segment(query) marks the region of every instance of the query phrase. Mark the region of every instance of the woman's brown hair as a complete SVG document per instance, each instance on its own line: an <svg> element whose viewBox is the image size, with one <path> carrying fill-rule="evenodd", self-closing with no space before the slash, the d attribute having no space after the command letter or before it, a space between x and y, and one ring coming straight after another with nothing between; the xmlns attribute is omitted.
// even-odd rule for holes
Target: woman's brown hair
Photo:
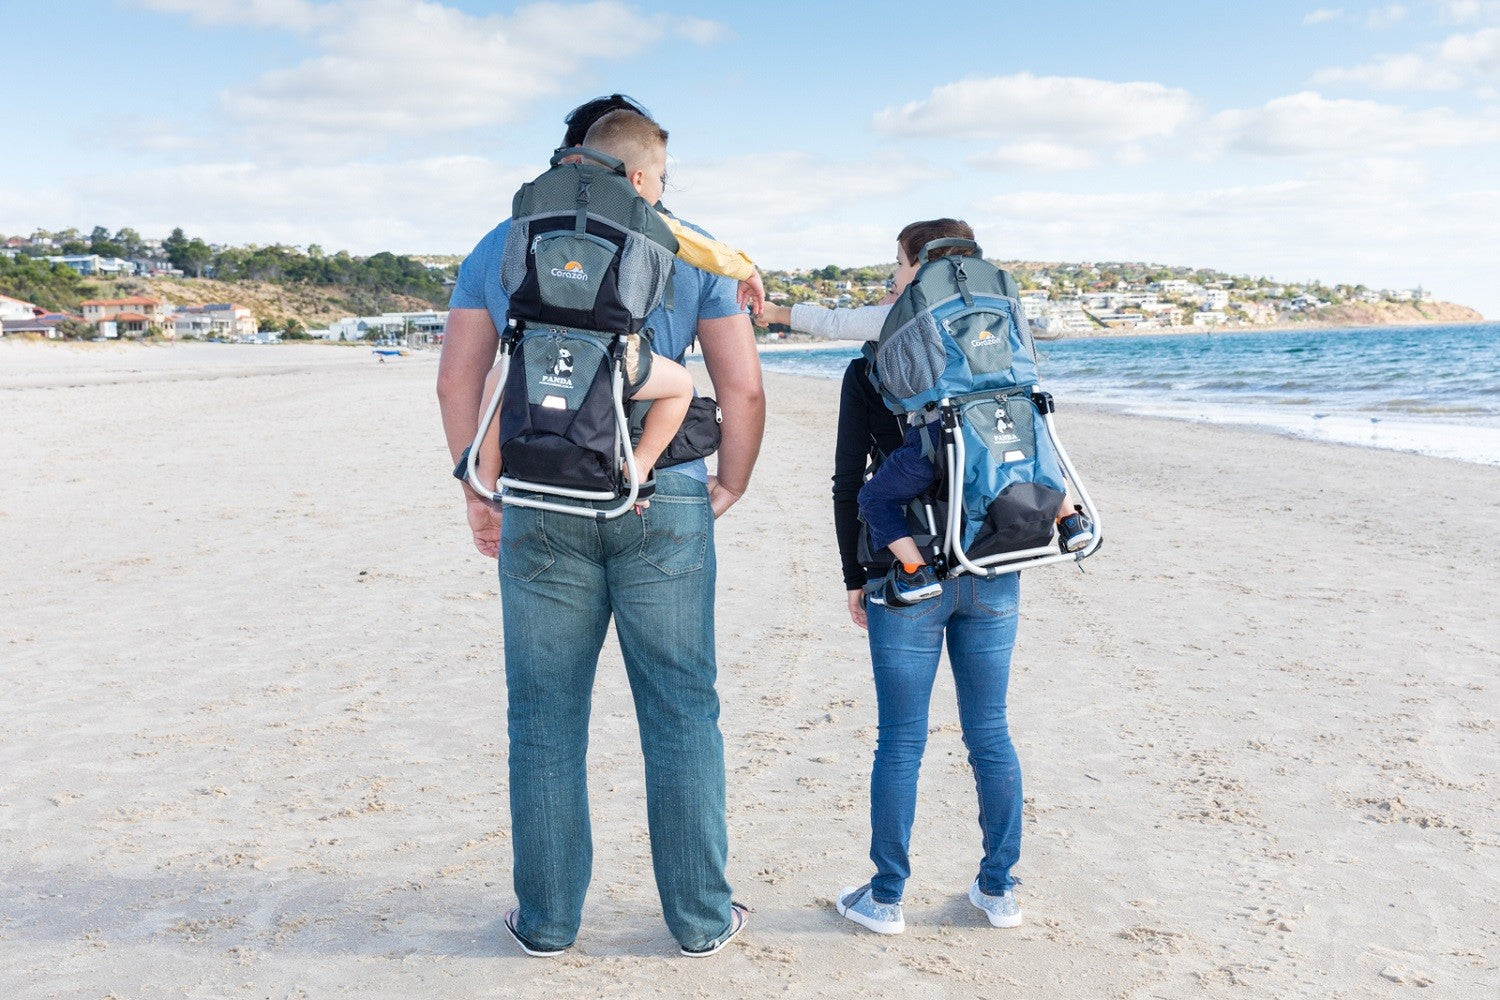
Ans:
<svg viewBox="0 0 1500 1000"><path fill-rule="evenodd" d="M917 263L922 248L931 241L944 238L959 238L973 240L975 236L972 229L965 221L949 218L912 222L898 234L898 243L909 263ZM962 247L944 247L934 250L929 258L966 253Z"/></svg>

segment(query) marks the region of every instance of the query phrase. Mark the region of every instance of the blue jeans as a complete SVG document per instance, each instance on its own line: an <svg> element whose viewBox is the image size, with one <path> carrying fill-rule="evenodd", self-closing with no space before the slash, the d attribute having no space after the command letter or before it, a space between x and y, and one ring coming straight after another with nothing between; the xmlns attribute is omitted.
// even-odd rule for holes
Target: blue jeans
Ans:
<svg viewBox="0 0 1500 1000"><path fill-rule="evenodd" d="M868 605L869 638L877 697L879 730L871 781L871 860L876 868L871 891L876 902L900 903L910 871L908 848L916 807L918 774L927 738L929 702L945 634L955 682L962 733L976 782L983 855L978 874L981 891L998 896L1015 883L1010 872L1019 859L1023 802L1020 767L1006 720L1006 698L1011 654L1017 632L1019 589L1017 573L990 580L966 575L944 582L942 596L905 607Z"/></svg>
<svg viewBox="0 0 1500 1000"><path fill-rule="evenodd" d="M713 623L715 576L712 514L703 483L670 472L659 475L657 492L641 516L631 512L609 522L512 506L504 512L500 561L510 754L509 762L514 884L520 906L517 931L535 946L566 947L575 939L593 863L585 762L591 697L599 652L612 614L635 704L645 768L648 822L658 892L669 929L683 947L708 947L730 931L731 889L726 879L727 843L723 746L718 724Z"/></svg>
<svg viewBox="0 0 1500 1000"><path fill-rule="evenodd" d="M873 475L859 490L858 499L861 516L869 528L871 549L877 551L889 545L891 541L912 535L906 515L908 505L932 485L937 475L936 465L923 455L923 438L927 438L933 448L940 448L940 423L933 421L926 424L910 427L905 433L902 445L880 464Z"/></svg>

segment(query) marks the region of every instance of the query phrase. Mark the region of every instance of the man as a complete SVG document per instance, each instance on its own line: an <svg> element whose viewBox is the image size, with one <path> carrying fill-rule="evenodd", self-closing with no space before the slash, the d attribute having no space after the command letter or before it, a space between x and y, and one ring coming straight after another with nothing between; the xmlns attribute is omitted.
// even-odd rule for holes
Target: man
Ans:
<svg viewBox="0 0 1500 1000"><path fill-rule="evenodd" d="M677 262L672 310L659 307L648 319L658 354L680 358L696 334L724 418L717 476L709 477L701 461L661 471L650 506L607 522L515 507L503 517L464 485L468 522L480 553L499 558L505 637L514 882L520 906L506 915L506 927L525 952L536 956L556 955L573 944L593 863L585 768L592 684L608 623L614 619L636 707L645 767L653 865L666 923L686 955L712 955L744 926L745 910L732 902L725 872L727 853L722 739L719 730L713 626L715 567L712 521L730 508L747 489L764 427L764 399L751 324L736 302L734 282ZM492 365L508 302L498 276L508 220L484 237L462 267L451 301L437 388L445 433L454 461L474 435L481 410L484 377ZM594 121L613 110L645 111L622 94L587 102L569 114L564 145L577 145Z"/></svg>

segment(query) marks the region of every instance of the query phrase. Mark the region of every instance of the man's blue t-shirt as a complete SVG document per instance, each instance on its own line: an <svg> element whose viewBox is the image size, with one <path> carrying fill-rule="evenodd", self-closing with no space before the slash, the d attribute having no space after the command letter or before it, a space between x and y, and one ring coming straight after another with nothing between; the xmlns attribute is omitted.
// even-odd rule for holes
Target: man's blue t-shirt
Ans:
<svg viewBox="0 0 1500 1000"><path fill-rule="evenodd" d="M646 326L652 330L653 353L674 359L683 356L695 335L698 320L723 318L740 312L737 302L737 282L705 271L676 259L673 274L673 310L660 305L647 317ZM449 304L450 309L488 309L497 330L505 329L509 298L500 282L500 263L510 223L508 218L484 236L461 265ZM707 480L706 465L701 459L666 470L688 475L702 482Z"/></svg>

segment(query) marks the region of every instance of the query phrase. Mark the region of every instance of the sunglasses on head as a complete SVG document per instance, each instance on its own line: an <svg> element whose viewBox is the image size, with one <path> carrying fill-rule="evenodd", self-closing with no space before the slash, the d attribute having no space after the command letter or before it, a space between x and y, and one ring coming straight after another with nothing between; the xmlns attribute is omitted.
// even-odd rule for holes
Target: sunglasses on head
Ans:
<svg viewBox="0 0 1500 1000"><path fill-rule="evenodd" d="M649 119L653 116L641 103L626 95L615 93L605 97L596 98L572 109L564 118L564 124L571 125L582 116L602 117L604 113L616 110L628 110L633 111Z"/></svg>

